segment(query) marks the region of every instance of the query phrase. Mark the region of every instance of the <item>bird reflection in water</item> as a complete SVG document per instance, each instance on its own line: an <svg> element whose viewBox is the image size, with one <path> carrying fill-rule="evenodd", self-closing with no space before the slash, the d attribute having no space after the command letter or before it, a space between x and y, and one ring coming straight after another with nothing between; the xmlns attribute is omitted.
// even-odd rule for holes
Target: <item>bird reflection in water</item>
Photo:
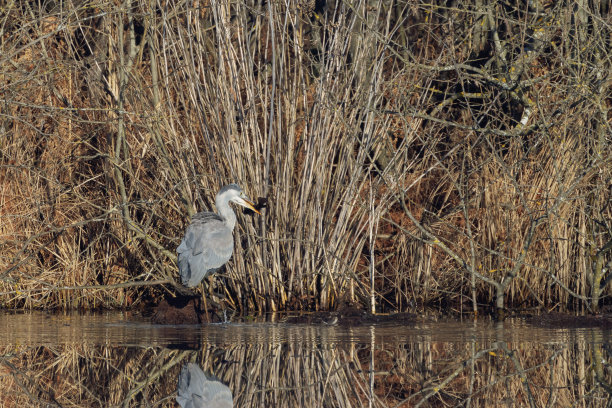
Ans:
<svg viewBox="0 0 612 408"><path fill-rule="evenodd" d="M233 397L229 388L214 377L203 372L197 364L189 363L183 367L179 376L177 402L183 408L233 408Z"/></svg>

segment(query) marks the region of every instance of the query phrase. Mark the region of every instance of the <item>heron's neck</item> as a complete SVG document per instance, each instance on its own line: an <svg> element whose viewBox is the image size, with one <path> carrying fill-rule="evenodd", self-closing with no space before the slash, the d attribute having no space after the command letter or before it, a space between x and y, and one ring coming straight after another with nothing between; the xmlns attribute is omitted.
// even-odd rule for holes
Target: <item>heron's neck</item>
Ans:
<svg viewBox="0 0 612 408"><path fill-rule="evenodd" d="M237 219L234 211L229 205L229 201L222 198L216 200L216 205L219 215L223 218L226 225L230 230L233 230Z"/></svg>

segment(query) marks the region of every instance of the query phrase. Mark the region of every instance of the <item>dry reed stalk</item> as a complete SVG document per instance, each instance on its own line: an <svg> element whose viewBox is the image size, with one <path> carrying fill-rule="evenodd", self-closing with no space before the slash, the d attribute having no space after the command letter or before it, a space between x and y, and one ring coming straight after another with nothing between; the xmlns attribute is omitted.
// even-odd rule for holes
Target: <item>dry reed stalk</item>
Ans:
<svg viewBox="0 0 612 408"><path fill-rule="evenodd" d="M296 299L320 296L321 307L327 308L342 288L334 288L335 276L344 276L337 269L351 269L351 263L337 262L349 248L336 244L348 242L354 248L355 233L363 236L364 226L351 227L347 221L360 197L356 195L366 186L362 168L370 148L368 144L347 143L346 130L355 127L325 107L343 103L336 94L355 107L360 106L345 89L347 82L354 81L355 77L327 79L314 86L305 83L304 72L285 69L294 50L288 47L297 39L289 37L284 24L296 24L300 17L291 15L288 21L278 17L285 13L273 8L271 18L262 10L262 23L257 29L262 30L273 22L272 30L279 32L274 44L263 31L260 37L268 40L253 46L248 39L239 19L235 25L228 25L225 7L213 5L218 42L223 45L220 49L218 62L213 73L200 71L205 67L192 67L189 73L209 80L203 82L203 90L191 95L211 95L215 99L190 101L193 105L222 106L217 114L200 120L210 127L210 134L221 140L220 146L209 139L210 156L228 163L232 178L256 185L269 178L273 184L271 191L284 205L275 205L275 199L266 214L273 220L274 226L267 225L270 237L261 237L259 243L263 249L246 252L259 267L251 272L241 271L242 253L236 253L236 274L229 275L234 283L249 282L244 289L238 288L245 308L259 307L276 309L278 300L283 304L288 300L287 289ZM270 57L273 48L278 59L271 62L278 72L254 73L262 54ZM267 81L276 76L279 83L292 84L287 94L275 94ZM313 99L321 101L309 118L304 117L306 107ZM324 62L328 70L337 69L344 62L332 59ZM341 30L330 42L339 46L346 42ZM347 190L335 190L331 187L349 181ZM234 12L240 18L251 11L239 8ZM277 125L270 128L267 114L273 115ZM273 162L261 163L261 158L274 157ZM304 122L304 129L297 133L295 126ZM184 54L184 60L194 60L194 55ZM336 58L346 58L339 52L331 54ZM236 98L237 89L243 93L243 98ZM357 147L357 161L351 161ZM197 21L194 31L202 32ZM261 135L264 130L268 130L268 137ZM309 275L302 275L304 270L311 271ZM192 51L185 45L181 50ZM293 192L286 187L295 186ZM303 94L304 90L315 95Z"/></svg>

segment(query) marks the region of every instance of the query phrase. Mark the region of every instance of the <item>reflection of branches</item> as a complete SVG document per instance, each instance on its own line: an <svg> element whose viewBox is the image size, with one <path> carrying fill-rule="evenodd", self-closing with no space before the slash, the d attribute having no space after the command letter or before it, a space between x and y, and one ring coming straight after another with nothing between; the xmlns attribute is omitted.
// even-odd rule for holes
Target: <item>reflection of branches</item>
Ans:
<svg viewBox="0 0 612 408"><path fill-rule="evenodd" d="M435 395L443 391L450 383L453 380L465 371L465 367L484 356L487 355L495 350L495 348L490 349L484 349L477 352L467 360L462 361L455 370L442 381L434 386L427 387L411 396L410 399L418 396L422 394L426 394L414 407L419 407Z"/></svg>
<svg viewBox="0 0 612 408"><path fill-rule="evenodd" d="M36 395L44 395L48 396L48 400L44 401L45 406L53 406L62 407L54 398L52 391L44 391L36 381L14 365L5 357L0 359L0 363L6 366L10 371L12 377L18 386L27 397L31 403L40 404L44 404L39 397L35 397L30 391L30 387L36 388ZM34 385L27 385L32 384Z"/></svg>
<svg viewBox="0 0 612 408"><path fill-rule="evenodd" d="M609 395L607 400L612 401L612 384L605 374L604 369L604 365L609 361L609 357L605 359L602 352L602 346L601 342L597 340L593 334L591 341L592 349L592 361L593 369L596 378L599 385L604 388Z"/></svg>
<svg viewBox="0 0 612 408"><path fill-rule="evenodd" d="M530 407L535 408L535 402L531 390L529 381L522 366L515 353L509 349L504 341L501 341L496 344L511 360L514 365L523 386L527 395Z"/></svg>
<svg viewBox="0 0 612 408"><path fill-rule="evenodd" d="M194 362L229 386L233 393L236 405L292 407L332 406L337 407L372 406L378 408L397 406L426 406L437 403L436 398L450 406L463 405L468 398L475 407L485 401L490 405L499 405L506 398L524 398L524 404L531 407L544 400L570 405L586 397L599 401L610 391L608 374L605 370L606 350L587 341L579 343L595 348L585 355L583 348L561 346L552 350L539 343L519 342L513 346L503 329L496 337L497 341L486 346L487 340L453 344L424 340L380 341L385 332L376 328L376 340L368 342L364 332L359 333L360 343L334 343L325 338L341 328L330 327L326 329L303 327L286 334L281 342L275 342L277 332L269 328L252 331L246 338L228 329L227 338L211 343L205 341L200 351L179 351L158 347L119 347L78 345L45 347L16 352L13 348L0 359L0 367L7 368L10 375L0 375L0 389L14 397L21 406L52 404L56 406L132 406L176 397L178 369L186 362ZM596 378L584 392L575 393L576 372L587 372L591 366ZM592 361L584 357L592 353Z"/></svg>
<svg viewBox="0 0 612 408"><path fill-rule="evenodd" d="M156 384L160 382L159 379L167 374L173 367L182 365L190 354L193 354L193 351L181 351L177 352L164 350L159 354L159 358L145 362L149 366L141 368L143 369L139 372L144 374L144 377L136 379L134 377L132 385L128 391L127 391L122 403L122 407L128 407L133 399L146 388ZM164 357L168 357L167 362Z"/></svg>

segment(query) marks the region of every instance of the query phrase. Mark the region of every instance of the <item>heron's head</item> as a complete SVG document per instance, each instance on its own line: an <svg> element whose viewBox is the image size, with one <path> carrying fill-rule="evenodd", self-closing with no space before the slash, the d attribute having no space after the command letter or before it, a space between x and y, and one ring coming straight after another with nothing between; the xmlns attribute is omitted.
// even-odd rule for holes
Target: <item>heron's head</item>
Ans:
<svg viewBox="0 0 612 408"><path fill-rule="evenodd" d="M223 197L223 199L237 204L247 208L259 214L262 214L255 207L248 197L237 184L230 184L223 187L218 193L217 197Z"/></svg>

